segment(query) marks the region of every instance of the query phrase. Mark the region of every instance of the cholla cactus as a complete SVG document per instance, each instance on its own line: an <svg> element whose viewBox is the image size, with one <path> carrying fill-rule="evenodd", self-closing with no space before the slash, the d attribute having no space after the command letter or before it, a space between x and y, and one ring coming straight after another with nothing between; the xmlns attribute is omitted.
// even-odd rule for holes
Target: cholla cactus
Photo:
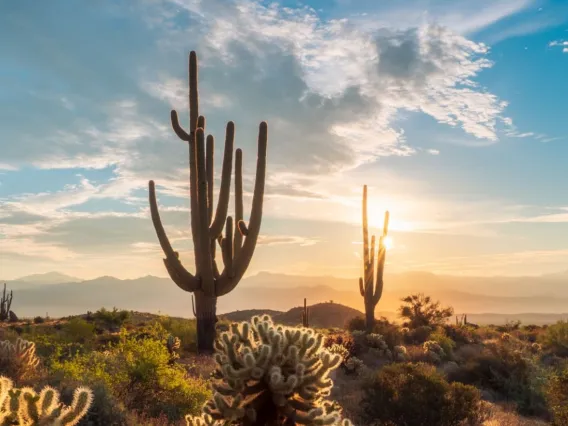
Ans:
<svg viewBox="0 0 568 426"><path fill-rule="evenodd" d="M175 362L179 357L179 354L176 352L180 349L181 345L181 341L179 338L169 334L166 344L167 349L170 356L169 364L170 363L171 364Z"/></svg>
<svg viewBox="0 0 568 426"><path fill-rule="evenodd" d="M71 406L66 406L59 402L60 395L58 391L51 387L45 386L38 395L32 388L26 387L18 389L14 388L12 380L0 375L0 423L4 425L35 426L43 425L48 426L75 426L85 416L93 401L93 393L89 388L81 387L75 389Z"/></svg>
<svg viewBox="0 0 568 426"><path fill-rule="evenodd" d="M392 358L392 354L389 348L382 335L374 333L366 335L367 344L371 348L371 352L375 353L377 357L381 357Z"/></svg>
<svg viewBox="0 0 568 426"><path fill-rule="evenodd" d="M501 341L505 342L509 342L513 339L512 338L511 334L507 333L502 333L500 337Z"/></svg>
<svg viewBox="0 0 568 426"><path fill-rule="evenodd" d="M404 362L408 360L408 356L406 347L401 345L399 346L395 346L393 349L393 357L394 361L400 362Z"/></svg>
<svg viewBox="0 0 568 426"><path fill-rule="evenodd" d="M348 421L340 419L340 414L325 397L329 396L333 383L327 375L341 364L341 357L322 348L324 336L310 329L275 326L269 315L261 317L255 316L250 321L231 325L231 331L222 333L215 343L214 358L218 366L212 376L214 397L203 406L203 415L197 418L187 417L187 425L194 426L238 424L251 426L273 424L285 420L291 424L304 425L350 425Z"/></svg>
<svg viewBox="0 0 568 426"><path fill-rule="evenodd" d="M343 367L346 373L349 374L355 374L355 375L359 374L364 367L364 364L362 360L356 357L351 357L346 361L344 362Z"/></svg>
<svg viewBox="0 0 568 426"><path fill-rule="evenodd" d="M18 338L14 344L8 340L0 341L0 371L10 377L17 382L30 376L36 371L39 363L39 359L35 353L36 348L34 343Z"/></svg>
<svg viewBox="0 0 568 426"><path fill-rule="evenodd" d="M437 341L426 341L423 345L423 349L426 354L430 357L432 361L437 363L442 361L441 360L447 355L443 349Z"/></svg>
<svg viewBox="0 0 568 426"><path fill-rule="evenodd" d="M342 360L344 362L348 359L350 354L349 353L348 349L341 345L337 344L334 344L328 348L327 349L330 353L340 355Z"/></svg>

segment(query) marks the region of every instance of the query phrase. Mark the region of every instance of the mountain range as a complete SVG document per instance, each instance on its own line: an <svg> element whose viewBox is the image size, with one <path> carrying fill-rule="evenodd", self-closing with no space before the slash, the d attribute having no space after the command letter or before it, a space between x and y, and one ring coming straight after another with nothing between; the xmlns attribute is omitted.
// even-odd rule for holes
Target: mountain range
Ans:
<svg viewBox="0 0 568 426"><path fill-rule="evenodd" d="M543 314L531 317L544 321L553 320L568 312L568 272L534 277L466 277L439 275L423 272L405 272L385 276L385 286L382 298L377 308L377 314L393 318L400 303L400 299L408 294L421 292L441 301L442 305L452 305L457 313L480 314L488 315L496 321L515 318L513 315ZM14 291L13 310L20 316L48 315L56 317L93 311L103 307L125 309L187 317L191 317L191 295L183 292L170 279L152 276L123 280L114 277L106 276L84 281L58 273L51 273L24 277L7 282L8 288ZM303 297L311 304L334 301L358 310L363 310L362 298L359 294L357 280L332 277L313 277L262 272L256 275L245 278L233 292L218 299L218 310L220 314L240 310L254 309L286 311L303 303Z"/></svg>

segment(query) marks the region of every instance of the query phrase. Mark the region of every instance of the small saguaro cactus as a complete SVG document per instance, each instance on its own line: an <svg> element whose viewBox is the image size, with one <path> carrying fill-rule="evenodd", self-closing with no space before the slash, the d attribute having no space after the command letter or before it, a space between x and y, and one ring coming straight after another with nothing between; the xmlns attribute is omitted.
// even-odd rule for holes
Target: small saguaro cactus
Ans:
<svg viewBox="0 0 568 426"><path fill-rule="evenodd" d="M9 295L8 293L7 295L6 287L6 283L4 283L4 287L1 299L0 300L0 321L6 321L9 319L9 315L11 307L13 296L13 291L10 291Z"/></svg>
<svg viewBox="0 0 568 426"><path fill-rule="evenodd" d="M382 234L379 239L379 245L376 260L375 259L375 237L373 234L369 250L369 237L367 207L367 186L364 184L363 193L362 213L363 229L363 269L364 273L363 277L359 278L359 287L361 296L364 298L366 329L367 333L372 333L375 322L374 311L382 295L383 289L383 276L386 254L386 247L384 241L388 234L389 216L389 211L385 212ZM377 266L375 271L375 262Z"/></svg>
<svg viewBox="0 0 568 426"><path fill-rule="evenodd" d="M352 425L349 421L341 418L341 413L328 397L334 382L327 376L341 364L341 355L331 353L323 348L324 336L311 329L276 326L269 316L253 317L250 322L231 324L231 331L222 333L216 341L214 358L217 366L212 376L213 398L204 405L202 417L186 417L188 426L221 425L236 424L246 426L287 425Z"/></svg>
<svg viewBox="0 0 568 426"><path fill-rule="evenodd" d="M304 298L304 305L302 313L302 326L308 328L309 326L309 309L307 306L307 300L308 299Z"/></svg>
<svg viewBox="0 0 568 426"><path fill-rule="evenodd" d="M71 426L77 425L82 418L86 415L93 401L93 393L89 388L81 387L75 389L71 406L66 406L60 402L60 395L57 390L49 386L44 387L38 394L31 387L14 388L13 383L9 378L0 375L0 424L5 425L36 426L34 425Z"/></svg>
<svg viewBox="0 0 568 426"><path fill-rule="evenodd" d="M227 294L235 288L243 276L253 256L261 225L266 167L267 135L267 123L262 121L259 128L256 174L249 225L243 221L242 151L237 149L235 155L235 219L227 215L229 206L235 127L233 122L227 123L218 204L214 210L214 139L212 135L205 136L205 118L199 114L197 55L193 50L189 57L189 132L181 128L176 110L171 110L171 122L175 134L189 145L189 168L191 227L196 271L193 275L182 264L177 253L172 247L160 219L156 197L154 181L149 181L149 198L152 221L165 257L164 262L171 279L183 290L195 294L198 346L199 352L212 352L215 337L216 309L217 297ZM217 242L220 246L224 267L220 273L215 258Z"/></svg>

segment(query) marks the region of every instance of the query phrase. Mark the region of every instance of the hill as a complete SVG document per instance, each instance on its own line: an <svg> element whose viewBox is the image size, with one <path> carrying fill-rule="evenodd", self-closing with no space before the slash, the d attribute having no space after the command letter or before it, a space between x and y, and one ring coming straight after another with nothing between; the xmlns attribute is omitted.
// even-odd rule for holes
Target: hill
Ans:
<svg viewBox="0 0 568 426"><path fill-rule="evenodd" d="M363 316L363 313L350 307L335 303L326 302L309 306L309 323L310 327L325 328L342 328L351 319L358 316ZM220 318L232 321L245 321L256 315L270 314L275 322L286 325L300 325L302 316L303 307L295 307L285 312L281 312L272 310L260 310L256 309L250 310L238 311L220 315Z"/></svg>

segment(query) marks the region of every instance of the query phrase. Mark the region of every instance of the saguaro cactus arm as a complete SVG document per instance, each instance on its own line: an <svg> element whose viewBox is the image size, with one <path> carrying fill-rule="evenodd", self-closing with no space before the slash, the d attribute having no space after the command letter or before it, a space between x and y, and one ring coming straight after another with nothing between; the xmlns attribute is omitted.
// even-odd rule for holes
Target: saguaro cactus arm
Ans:
<svg viewBox="0 0 568 426"><path fill-rule="evenodd" d="M155 190L155 183L151 180L149 183L149 200L152 220L159 242L166 257L164 263L169 274L172 279L179 287L185 291L191 292L196 291L199 287L199 280L184 268L180 261L178 252L174 251L167 236L161 221L157 205Z"/></svg>
<svg viewBox="0 0 568 426"><path fill-rule="evenodd" d="M252 258L256 245L260 229L262 218L263 203L265 182L267 142L268 132L266 122L262 122L259 127L258 146L258 152L255 183L250 218L248 226L245 225L243 221L239 221L239 230L244 238L244 242L237 256L233 259L232 266L232 274L230 268L225 267L217 282L216 291L216 296L221 296L228 293L234 289L244 274ZM237 176L235 180L242 180L242 176ZM237 196L237 204L242 202L242 198L239 202ZM240 196L242 197L242 187Z"/></svg>

